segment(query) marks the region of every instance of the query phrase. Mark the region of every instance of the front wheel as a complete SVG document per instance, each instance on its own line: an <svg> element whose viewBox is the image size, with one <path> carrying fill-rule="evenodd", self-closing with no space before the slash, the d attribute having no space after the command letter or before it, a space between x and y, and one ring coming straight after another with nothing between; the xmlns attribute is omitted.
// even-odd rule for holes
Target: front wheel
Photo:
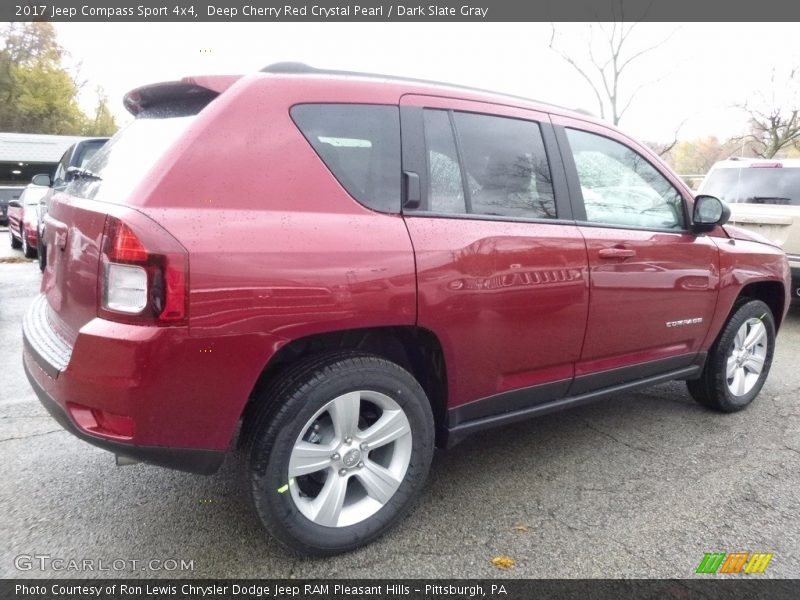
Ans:
<svg viewBox="0 0 800 600"><path fill-rule="evenodd" d="M735 306L718 339L712 347L703 372L699 379L687 381L688 389L696 401L709 408L724 412L735 412L743 409L751 403L761 390L769 372L775 347L775 326L772 312L764 302L757 300L743 300Z"/></svg>
<svg viewBox="0 0 800 600"><path fill-rule="evenodd" d="M340 354L312 359L296 366L259 399L262 407L244 427L243 435L250 437L247 454L251 495L257 512L265 528L287 548L303 554L330 555L354 549L375 540L397 522L424 484L432 458L434 441L433 417L430 404L422 388L412 375L396 364L372 355Z"/></svg>

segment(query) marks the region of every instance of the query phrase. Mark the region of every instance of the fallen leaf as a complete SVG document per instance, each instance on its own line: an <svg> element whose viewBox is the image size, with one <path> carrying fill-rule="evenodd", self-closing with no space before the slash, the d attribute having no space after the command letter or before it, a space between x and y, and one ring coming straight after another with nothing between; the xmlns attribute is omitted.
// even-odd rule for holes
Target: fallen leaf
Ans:
<svg viewBox="0 0 800 600"><path fill-rule="evenodd" d="M499 556L492 559L491 563L497 568L505 570L510 568L515 565L515 561L511 557L505 556Z"/></svg>

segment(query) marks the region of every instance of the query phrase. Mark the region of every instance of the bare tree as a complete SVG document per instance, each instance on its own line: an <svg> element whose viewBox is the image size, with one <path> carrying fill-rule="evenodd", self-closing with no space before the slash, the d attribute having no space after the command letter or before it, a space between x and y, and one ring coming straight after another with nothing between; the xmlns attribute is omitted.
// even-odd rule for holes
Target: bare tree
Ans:
<svg viewBox="0 0 800 600"><path fill-rule="evenodd" d="M588 83L596 98L601 117L617 125L641 90L655 81L646 81L633 88L631 92L623 93L621 84L629 67L647 54L666 44L674 33L659 41L637 50L632 48L631 35L640 22L624 23L624 16L620 11L620 22L609 24L589 24L589 39L582 56L569 52L559 45L557 28L552 25L549 47L563 59Z"/></svg>
<svg viewBox="0 0 800 600"><path fill-rule="evenodd" d="M748 115L750 130L748 134L735 138L740 144L743 151L748 151L757 157L772 158L783 150L791 148L800 149L800 67L794 67L790 71L786 80L776 86L778 77L774 68L770 78L771 86L767 94L758 94L754 100L736 106Z"/></svg>

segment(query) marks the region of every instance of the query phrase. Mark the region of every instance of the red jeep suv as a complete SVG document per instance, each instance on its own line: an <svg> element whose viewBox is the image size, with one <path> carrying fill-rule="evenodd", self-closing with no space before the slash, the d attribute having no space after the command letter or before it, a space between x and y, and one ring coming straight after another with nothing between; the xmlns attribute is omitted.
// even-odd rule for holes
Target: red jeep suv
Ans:
<svg viewBox="0 0 800 600"><path fill-rule="evenodd" d="M435 446L449 447L470 433L670 380L686 380L690 394L704 406L729 413L746 407L761 390L772 362L776 331L787 311L790 273L784 252L759 236L725 225L729 210L714 196L696 197L651 151L604 123L579 113L514 97L436 83L315 69L284 62L249 76L207 76L142 87L124 97L135 120L108 142L54 200L45 221L47 258L41 293L24 318L24 366L33 388L53 416L76 436L125 458L205 474L214 472L236 439L255 508L266 529L293 551L322 555L349 550L373 540L398 521L424 483Z"/></svg>

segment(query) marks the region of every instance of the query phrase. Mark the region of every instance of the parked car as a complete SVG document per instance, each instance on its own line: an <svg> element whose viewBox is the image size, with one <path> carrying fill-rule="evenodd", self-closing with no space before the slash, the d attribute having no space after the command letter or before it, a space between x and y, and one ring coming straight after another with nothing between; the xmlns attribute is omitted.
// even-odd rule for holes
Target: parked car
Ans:
<svg viewBox="0 0 800 600"><path fill-rule="evenodd" d="M141 87L124 98L135 120L110 140L50 206L45 235L49 253L41 293L24 318L24 365L32 386L53 417L74 434L121 457L205 474L216 471L236 436L255 510L268 531L294 552L324 555L350 550L374 540L398 521L425 481L435 446L450 447L471 433L670 380L687 380L689 393L702 405L723 412L741 411L756 398L767 376L789 299L789 270L785 255L772 241L725 224L730 212L718 198L693 194L650 150L609 125L580 113L518 98L442 84L321 70L280 63L248 77L208 76Z"/></svg>
<svg viewBox="0 0 800 600"><path fill-rule="evenodd" d="M731 207L731 223L766 237L787 253L792 275L792 297L795 302L800 301L800 159L737 159L733 158L715 163L701 184L699 192L717 196L729 203Z"/></svg>
<svg viewBox="0 0 800 600"><path fill-rule="evenodd" d="M52 181L48 175L41 174L34 177L35 182L40 185L49 186L53 189L41 198L38 213L37 231L39 244L37 248L40 269L44 271L47 255L44 240L45 217L48 211L50 202L53 194L64 190L67 183L79 173L109 138L104 137L81 140L70 146L61 157Z"/></svg>
<svg viewBox="0 0 800 600"><path fill-rule="evenodd" d="M48 192L49 188L31 184L24 188L19 198L10 202L8 212L8 229L11 247L16 249L21 248L26 258L36 258L38 237L37 230L37 223L40 198Z"/></svg>
<svg viewBox="0 0 800 600"><path fill-rule="evenodd" d="M24 189L24 186L0 186L0 224L6 225L8 222L7 214L9 202L18 199Z"/></svg>

